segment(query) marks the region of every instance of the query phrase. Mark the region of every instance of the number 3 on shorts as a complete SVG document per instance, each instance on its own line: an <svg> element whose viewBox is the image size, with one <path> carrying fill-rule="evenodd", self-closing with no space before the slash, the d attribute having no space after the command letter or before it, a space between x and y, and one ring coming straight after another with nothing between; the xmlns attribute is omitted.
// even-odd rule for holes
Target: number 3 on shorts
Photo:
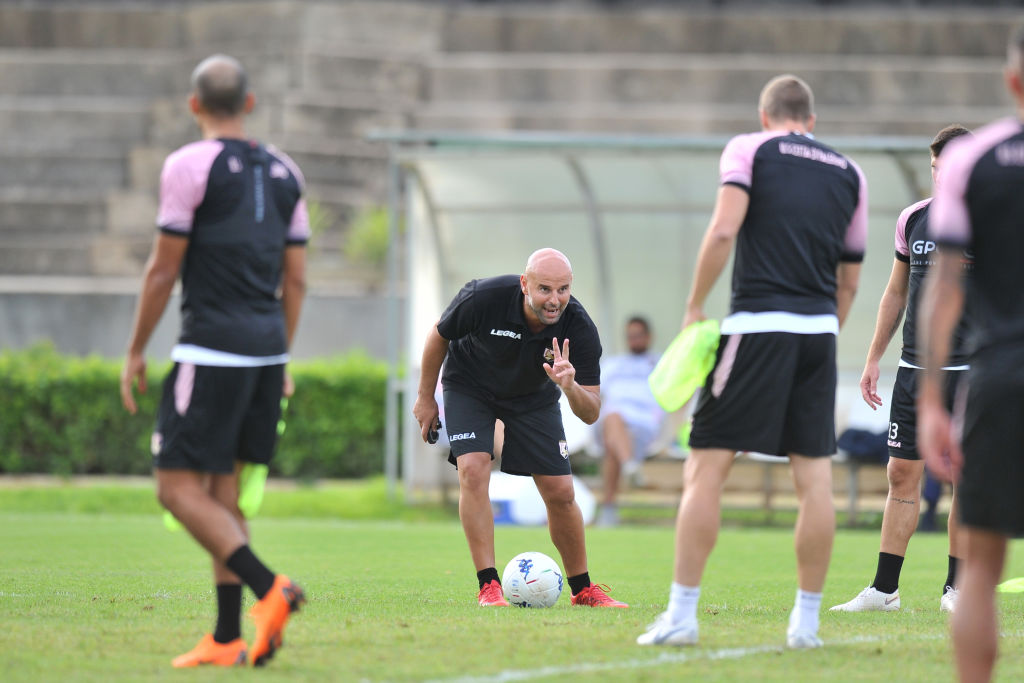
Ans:
<svg viewBox="0 0 1024 683"><path fill-rule="evenodd" d="M898 427L899 426L897 422L891 422L889 432L889 439L893 440L897 439Z"/></svg>

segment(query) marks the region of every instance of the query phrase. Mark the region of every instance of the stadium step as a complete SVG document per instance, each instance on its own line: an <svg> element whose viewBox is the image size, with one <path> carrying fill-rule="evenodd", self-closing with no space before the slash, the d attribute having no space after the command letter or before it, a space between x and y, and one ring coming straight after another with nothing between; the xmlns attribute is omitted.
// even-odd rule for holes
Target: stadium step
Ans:
<svg viewBox="0 0 1024 683"><path fill-rule="evenodd" d="M436 102L570 102L574 104L630 102L654 104L684 104L689 102L751 105L768 79L783 72L797 73L811 84L818 105L899 105L911 102L918 106L943 106L963 102L998 105L1006 99L999 77L1003 60L994 58L933 58L873 56L739 54L735 55L657 54L601 54L595 55L474 53L431 56L427 70L426 99Z"/></svg>
<svg viewBox="0 0 1024 683"><path fill-rule="evenodd" d="M126 162L123 154L116 150L86 145L78 145L60 149L39 149L35 142L19 141L0 141L0 187L12 187L16 186L36 188L44 187L81 189L90 188L95 189L121 187L126 183Z"/></svg>
<svg viewBox="0 0 1024 683"><path fill-rule="evenodd" d="M1009 9L978 12L920 8L894 9L876 8L846 9L752 7L747 11L658 7L640 7L618 13L580 4L548 8L541 5L515 6L505 4L494 7L464 7L450 14L443 28L442 50L447 52L496 50L504 52L544 53L556 47L559 52L574 53L628 52L721 54L783 52L790 54L952 55L1002 57L1007 37L1018 16Z"/></svg>
<svg viewBox="0 0 1024 683"><path fill-rule="evenodd" d="M148 101L139 98L93 97L61 97L57 96L23 97L0 96L0 130L6 139L32 140L41 149L55 149L82 143L91 145L104 144L114 149L125 150L147 138L150 114Z"/></svg>
<svg viewBox="0 0 1024 683"><path fill-rule="evenodd" d="M286 136L291 135L317 136L331 138L363 139L370 129L376 127L388 127L401 128L407 125L409 108L390 103L383 99L372 99L349 93L291 93L285 99L283 115L283 131Z"/></svg>
<svg viewBox="0 0 1024 683"><path fill-rule="evenodd" d="M351 48L345 49L336 46L328 49L310 49L301 56L303 90L314 92L353 92L368 95L385 95L392 100L412 104L419 100L423 87L425 70L422 55L404 53L391 49L366 48L362 49Z"/></svg>
<svg viewBox="0 0 1024 683"><path fill-rule="evenodd" d="M105 193L100 191L41 188L7 187L0 190L0 234L6 239L27 237L40 238L53 237L83 239L89 235L97 235L105 230L107 225L107 206Z"/></svg>

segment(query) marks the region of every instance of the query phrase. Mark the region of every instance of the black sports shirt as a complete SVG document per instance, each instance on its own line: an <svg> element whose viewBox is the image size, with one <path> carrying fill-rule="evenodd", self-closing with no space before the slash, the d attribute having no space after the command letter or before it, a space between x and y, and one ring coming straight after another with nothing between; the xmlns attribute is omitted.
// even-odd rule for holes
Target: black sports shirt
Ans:
<svg viewBox="0 0 1024 683"><path fill-rule="evenodd" d="M807 135L775 130L737 136L727 144L720 161L721 183L738 186L749 194L749 206L736 241L730 316L723 321L723 334L776 331L804 333L837 332L836 307L836 271L840 261L859 262L863 257L867 233L867 187L863 174L853 161Z"/></svg>
<svg viewBox="0 0 1024 683"><path fill-rule="evenodd" d="M512 411L526 411L557 402L561 392L541 367L552 359L552 338L569 339L569 359L575 369L577 383L584 386L600 385L600 360L602 349L596 327L579 301L572 297L558 322L534 334L527 328L519 276L505 275L469 281L458 293L441 316L437 328L442 337L450 341L442 378L445 388L457 388Z"/></svg>
<svg viewBox="0 0 1024 683"><path fill-rule="evenodd" d="M167 157L161 176L160 207L156 225L165 233L184 236L189 240L182 271L182 332L172 355L173 360L209 365L255 365L286 361L287 344L283 312L277 293L281 280L285 246L305 243L309 236L308 216L302 197L303 181L297 166L284 154L251 141L232 139L210 139L188 144Z"/></svg>
<svg viewBox="0 0 1024 683"><path fill-rule="evenodd" d="M942 180L937 189L931 212L930 233L940 249L970 250L976 267L966 285L965 309L971 312L972 360L1002 348L1024 345L1024 272L1019 259L1024 251L1024 126L1015 119L1004 119L979 129L972 139L966 136L953 140L943 155Z"/></svg>
<svg viewBox="0 0 1024 683"><path fill-rule="evenodd" d="M928 198L912 205L903 210L898 218L895 241L896 258L909 265L908 298L903 333L902 362L919 368L918 344L916 339L917 313L922 284L930 266L934 263L936 244L928 236L928 221L932 199ZM967 362L967 320L965 315L956 328L948 366L963 367ZM965 272L973 270L973 259L968 251L964 251L962 261Z"/></svg>

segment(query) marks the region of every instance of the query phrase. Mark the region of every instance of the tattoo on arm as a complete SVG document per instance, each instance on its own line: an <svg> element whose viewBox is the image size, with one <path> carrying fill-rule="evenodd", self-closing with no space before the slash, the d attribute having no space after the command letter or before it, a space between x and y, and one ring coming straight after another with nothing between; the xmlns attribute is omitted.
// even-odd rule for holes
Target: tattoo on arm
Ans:
<svg viewBox="0 0 1024 683"><path fill-rule="evenodd" d="M896 497L893 497L892 500L897 503L914 505L917 502L914 500L904 499Z"/></svg>
<svg viewBox="0 0 1024 683"><path fill-rule="evenodd" d="M904 313L904 309L901 309L896 317L888 334L889 341L894 337L894 336L898 330L902 321Z"/></svg>

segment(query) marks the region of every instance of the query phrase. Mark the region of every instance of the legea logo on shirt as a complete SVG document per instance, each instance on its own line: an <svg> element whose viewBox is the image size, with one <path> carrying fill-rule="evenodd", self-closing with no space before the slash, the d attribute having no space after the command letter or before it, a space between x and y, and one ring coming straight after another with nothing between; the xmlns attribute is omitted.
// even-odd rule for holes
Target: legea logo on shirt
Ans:
<svg viewBox="0 0 1024 683"><path fill-rule="evenodd" d="M506 337L518 340L521 340L521 334L508 330L498 330L492 328L490 332L491 335L494 336Z"/></svg>

